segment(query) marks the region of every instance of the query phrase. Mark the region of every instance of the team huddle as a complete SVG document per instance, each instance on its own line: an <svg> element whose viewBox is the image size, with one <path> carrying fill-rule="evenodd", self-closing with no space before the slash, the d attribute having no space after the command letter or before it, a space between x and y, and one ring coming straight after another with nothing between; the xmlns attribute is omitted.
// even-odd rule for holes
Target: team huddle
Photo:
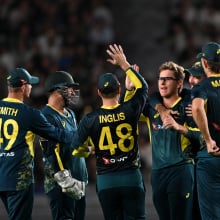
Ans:
<svg viewBox="0 0 220 220"><path fill-rule="evenodd" d="M190 68L186 69L171 60L161 64L158 69L158 90L148 95L148 84L139 71L139 67L135 64L130 64L127 60L122 47L116 44L110 45L106 52L109 57L107 62L120 67L125 74L125 88L122 92L122 86L115 74L111 73L100 74L97 84L97 93L102 101L101 107L83 116L77 124L74 108L79 102L79 84L75 82L71 74L62 70L50 74L46 80L44 86L48 101L42 110L35 109L24 103L25 99L30 97L32 85L38 84L40 79L31 75L25 68L17 68L9 72L7 78L8 96L0 101L0 197L7 211L9 220L31 220L34 198L34 142L38 141L42 150L44 171L44 191L48 199L53 220L85 220L86 206L86 186L88 182L88 175L85 159L94 153L96 160L96 191L105 220L143 220L147 218L146 195L145 185L141 170L141 158L138 139L139 131L138 127L139 123L146 123L152 148L152 162L151 183L153 196L152 200L160 220L220 220L220 203L219 199L220 185L220 55L220 44L213 42L208 42L202 48L201 53L197 54L196 61ZM184 88L185 75L187 77L191 88Z"/></svg>

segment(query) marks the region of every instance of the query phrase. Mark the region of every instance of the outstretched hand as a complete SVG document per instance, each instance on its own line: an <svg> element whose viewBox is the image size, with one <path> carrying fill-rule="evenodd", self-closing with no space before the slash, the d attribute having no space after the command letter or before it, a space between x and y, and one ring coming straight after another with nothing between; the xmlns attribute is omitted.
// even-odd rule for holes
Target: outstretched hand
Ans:
<svg viewBox="0 0 220 220"><path fill-rule="evenodd" d="M112 58L107 59L107 62L109 62L114 65L119 65L125 72L130 66L131 65L127 62L126 57L121 46L122 45L118 45L114 44L115 45L109 45L109 49L106 50L107 54Z"/></svg>

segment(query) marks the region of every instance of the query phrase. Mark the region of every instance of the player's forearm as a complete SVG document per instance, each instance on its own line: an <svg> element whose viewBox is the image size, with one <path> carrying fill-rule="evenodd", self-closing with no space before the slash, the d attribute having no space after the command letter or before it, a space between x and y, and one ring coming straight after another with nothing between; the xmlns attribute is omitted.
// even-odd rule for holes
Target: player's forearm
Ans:
<svg viewBox="0 0 220 220"><path fill-rule="evenodd" d="M166 108L163 104L159 103L157 105L156 103L155 109L160 115L162 122L166 116L169 115L170 115L170 110Z"/></svg>
<svg viewBox="0 0 220 220"><path fill-rule="evenodd" d="M126 60L122 60L119 64L119 65L123 71L127 71L130 67L131 66Z"/></svg>
<svg viewBox="0 0 220 220"><path fill-rule="evenodd" d="M136 89L141 88L144 86L144 87L148 87L148 86L146 82L141 75L137 72L131 67L126 70L126 74L130 79Z"/></svg>
<svg viewBox="0 0 220 220"><path fill-rule="evenodd" d="M188 129L186 127L179 124L178 124L176 128L177 131L182 134L185 135L188 133Z"/></svg>
<svg viewBox="0 0 220 220"><path fill-rule="evenodd" d="M192 107L192 112L193 118L194 120L201 132L205 141L209 141L211 138L208 127L208 124L206 114L204 109L203 108L195 107L193 109Z"/></svg>
<svg viewBox="0 0 220 220"><path fill-rule="evenodd" d="M162 103L157 103L159 104L156 104L154 109L160 113L164 113L167 109Z"/></svg>

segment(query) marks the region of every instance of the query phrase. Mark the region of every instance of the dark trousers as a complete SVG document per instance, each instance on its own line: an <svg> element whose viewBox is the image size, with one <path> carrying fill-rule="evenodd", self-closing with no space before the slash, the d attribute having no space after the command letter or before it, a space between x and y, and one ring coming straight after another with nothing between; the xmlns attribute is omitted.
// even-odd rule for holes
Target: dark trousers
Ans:
<svg viewBox="0 0 220 220"><path fill-rule="evenodd" d="M197 187L199 202L199 204L202 220L219 220L220 218L220 164L220 158L218 157L213 157L209 158L202 158L197 161Z"/></svg>
<svg viewBox="0 0 220 220"><path fill-rule="evenodd" d="M99 192L98 191L98 196L103 212L105 219L106 220L144 220L146 219L145 204L145 190L141 187L116 187L114 188L106 189Z"/></svg>
<svg viewBox="0 0 220 220"><path fill-rule="evenodd" d="M152 171L151 182L153 194L153 202L160 219L161 220L192 220L193 203L194 181L194 164L182 164L184 165L174 166L170 167Z"/></svg>
<svg viewBox="0 0 220 220"><path fill-rule="evenodd" d="M61 187L57 186L55 188L48 193L47 194L47 195L49 199L50 207L53 219L54 220L62 220L66 219L77 220L83 220L85 219L85 215L86 201L85 197L79 200L76 200L74 199L62 192Z"/></svg>
<svg viewBox="0 0 220 220"><path fill-rule="evenodd" d="M202 220L200 212L199 204L198 199L197 184L196 170L196 166L195 164L194 176L195 180L194 189L193 204L193 214L192 212L193 218L191 219L196 220Z"/></svg>
<svg viewBox="0 0 220 220"><path fill-rule="evenodd" d="M33 184L31 184L28 188L24 190L14 191L0 192L0 198L1 198L6 209L8 214L9 220L30 220L32 219L31 215L32 215L33 206L33 202L34 190Z"/></svg>

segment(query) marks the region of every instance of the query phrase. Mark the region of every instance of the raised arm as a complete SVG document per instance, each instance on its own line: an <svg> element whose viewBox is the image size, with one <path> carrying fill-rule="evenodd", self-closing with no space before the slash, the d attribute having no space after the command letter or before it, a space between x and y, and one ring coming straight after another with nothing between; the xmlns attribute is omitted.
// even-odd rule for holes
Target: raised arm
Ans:
<svg viewBox="0 0 220 220"><path fill-rule="evenodd" d="M121 46L122 45L118 45L114 44L115 45L111 45L110 44L109 49L106 50L107 54L112 58L107 59L107 61L114 65L118 65L120 66L122 70L126 71L131 65L128 62Z"/></svg>
<svg viewBox="0 0 220 220"><path fill-rule="evenodd" d="M121 68L131 80L136 90L140 88L148 88L148 86L146 82L140 74L134 69L132 65L130 65L126 58L126 57L121 46L121 45L114 44L109 46L109 49L106 50L107 54L111 57L106 61L111 63L114 65L119 65Z"/></svg>

